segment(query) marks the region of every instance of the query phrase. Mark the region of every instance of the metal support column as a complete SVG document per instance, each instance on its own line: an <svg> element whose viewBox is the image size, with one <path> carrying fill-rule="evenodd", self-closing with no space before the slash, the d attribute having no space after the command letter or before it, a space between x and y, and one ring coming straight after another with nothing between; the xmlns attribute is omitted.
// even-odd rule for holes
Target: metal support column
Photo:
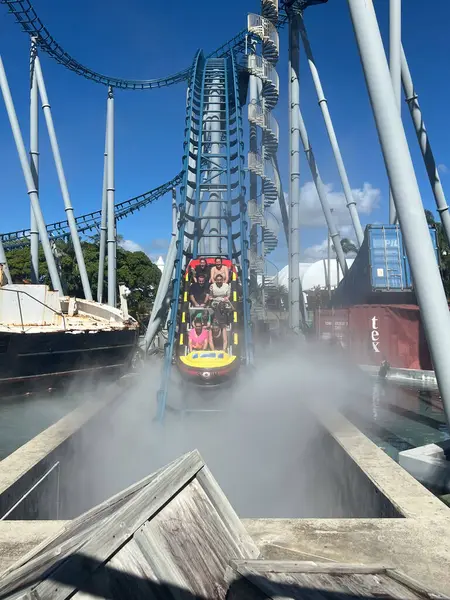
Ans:
<svg viewBox="0 0 450 600"><path fill-rule="evenodd" d="M450 215L448 206L437 168L418 100L418 96L415 90L404 50L402 49L402 54L401 73L406 102L409 108L429 179L431 185L437 208L448 241L450 244Z"/></svg>
<svg viewBox="0 0 450 600"><path fill-rule="evenodd" d="M373 111L392 190L411 268L415 289L440 391L448 422L450 417L450 314L430 234L425 215L413 164L394 93L381 37L372 3L359 0L348 0L349 7Z"/></svg>
<svg viewBox="0 0 450 600"><path fill-rule="evenodd" d="M348 271L344 253L341 244L340 236L335 224L329 204L326 190L322 181L315 159L312 147L311 147L306 128L301 112L299 107L299 126L300 136L311 172L312 176L319 198L324 216L327 224L329 241L330 239L334 246L338 261L344 274Z"/></svg>
<svg viewBox="0 0 450 600"><path fill-rule="evenodd" d="M98 282L97 289L97 301L102 304L103 300L103 295L105 263L107 231L107 147L108 141L107 136L108 124L106 124L104 160L103 183L102 188L101 223L100 226L99 251Z"/></svg>
<svg viewBox="0 0 450 600"><path fill-rule="evenodd" d="M88 300L92 300L92 295L91 291L80 240L73 209L68 189L57 139L52 116L51 109L40 64L40 60L37 55L35 59L34 69L48 131L51 146L65 208L66 215L69 226L72 244L73 244L75 255L85 297Z"/></svg>
<svg viewBox="0 0 450 600"><path fill-rule="evenodd" d="M256 257L258 249L258 224L250 224L250 251L252 256ZM257 128L256 124L249 121L249 150L256 155L258 150L257 141ZM249 80L249 103L256 105L258 101L258 96L257 79L254 75L250 75ZM250 200L256 204L257 204L257 176L255 172L250 170L249 173L250 195Z"/></svg>
<svg viewBox="0 0 450 600"><path fill-rule="evenodd" d="M116 251L115 222L114 204L115 196L114 165L114 99L112 87L108 89L107 112L107 237L108 259L108 304L112 306L116 306L116 283L115 260Z"/></svg>
<svg viewBox="0 0 450 600"><path fill-rule="evenodd" d="M330 114L327 101L325 97L318 71L314 58L302 15L300 15L299 21L300 33L318 98L318 102L321 109L330 142L338 170L347 204L356 238L358 249L361 245L364 238L364 233L360 221L355 200L352 192L340 149Z"/></svg>
<svg viewBox="0 0 450 600"><path fill-rule="evenodd" d="M172 235L176 237L177 231L177 210L176 193L176 189L172 187Z"/></svg>
<svg viewBox="0 0 450 600"><path fill-rule="evenodd" d="M37 49L36 38L32 37L31 41L30 58L30 165L35 187L39 194L39 140L38 135L39 113L39 95L35 69L35 58L37 55ZM33 210L30 203L30 242L31 264L31 280L35 285L39 280L39 234L35 217Z"/></svg>
<svg viewBox="0 0 450 600"><path fill-rule="evenodd" d="M399 114L401 115L401 27L401 0L390 0L389 13L390 34L389 37L389 60L391 79ZM394 224L397 220L396 212L392 189L391 188L390 193L389 215L390 223Z"/></svg>
<svg viewBox="0 0 450 600"><path fill-rule="evenodd" d="M13 282L12 281L8 265L4 248L3 243L1 237L0 238L0 263L3 267L3 272L7 280L8 285L9 284ZM2 283L0 279L0 287Z"/></svg>
<svg viewBox="0 0 450 600"><path fill-rule="evenodd" d="M41 241L48 267L53 289L63 295L63 291L60 279L50 244L44 220L39 203L39 196L35 186L24 143L10 91L2 59L0 56L0 88L2 92L7 112L24 176L28 194L32 203L32 207L36 220Z"/></svg>
<svg viewBox="0 0 450 600"><path fill-rule="evenodd" d="M300 279L299 275L300 245L299 233L300 223L299 207L300 185L300 143L299 118L299 14L292 12L289 18L289 71L288 75L289 95L289 159L290 175L289 198L289 216L290 222L289 235L289 327L295 332L299 333L301 316L300 309Z"/></svg>

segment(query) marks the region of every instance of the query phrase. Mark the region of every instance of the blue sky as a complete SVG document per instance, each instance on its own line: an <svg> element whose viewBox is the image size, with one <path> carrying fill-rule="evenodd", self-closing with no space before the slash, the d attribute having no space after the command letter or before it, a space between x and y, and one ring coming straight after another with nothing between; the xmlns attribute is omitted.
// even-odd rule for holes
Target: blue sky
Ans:
<svg viewBox="0 0 450 600"><path fill-rule="evenodd" d="M259 0L227 0L226 4L201 0L160 3L137 0L104 2L88 0L55 3L49 0L34 0L35 9L52 34L73 57L96 71L120 77L141 79L161 77L189 66L197 49L212 50L246 26L246 13L259 11ZM363 223L387 221L388 207L387 178L380 150L349 15L346 0L329 0L327 5L309 8L304 16L352 187L367 210L361 215ZM124 200L148 190L172 178L181 168L186 87L183 83L165 89L136 92L116 91L116 201ZM106 102L106 88L74 75L43 54L42 64L69 187L76 215L100 208L102 179ZM443 166L441 173L444 189L450 184L450 151L447 144L450 119L446 101L450 84L447 76L450 41L448 34L450 2L433 2L433 10L424 10L423 0L404 0L403 40L437 162ZM5 232L27 226L29 221L28 199L5 111L0 98L0 128L1 230ZM0 48L24 136L28 141L28 41L4 6L0 5ZM348 234L348 218L336 208L342 205L341 187L307 66L302 55L301 62L301 104L321 174L331 193L330 200L340 215L343 234ZM170 197L119 223L119 233L142 247L152 256L164 254L170 231ZM326 236L306 163L302 161L303 217L301 244L303 256L309 260L320 256L322 243ZM41 117L41 204L47 222L64 218L63 204L49 148L44 121ZM287 114L287 31L280 33L281 57L278 65L281 87L280 101L274 113L281 127L279 159L286 191L288 187ZM405 105L403 117L425 206L434 209L434 202ZM388 32L388 0L374 0L384 38ZM271 257L280 266L287 263L285 243Z"/></svg>

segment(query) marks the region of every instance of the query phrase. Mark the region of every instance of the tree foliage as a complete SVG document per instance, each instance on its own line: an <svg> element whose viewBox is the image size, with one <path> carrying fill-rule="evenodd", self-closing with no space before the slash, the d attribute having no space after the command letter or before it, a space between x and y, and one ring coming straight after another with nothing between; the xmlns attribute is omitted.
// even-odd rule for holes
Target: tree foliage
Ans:
<svg viewBox="0 0 450 600"><path fill-rule="evenodd" d="M146 322L152 306L161 275L160 271L143 251L133 252L129 251L117 246L117 284L124 284L132 291L128 299L129 312L140 322ZM76 261L73 244L59 240L54 243L54 253L65 293L71 296L84 297L80 276ZM15 284L29 281L31 277L30 246L7 251L7 259L12 279ZM82 248L93 297L97 298L99 247L98 243L83 241ZM43 251L40 246L39 255L39 272L41 282L51 286L48 270ZM107 298L107 259L106 257L103 290L103 300Z"/></svg>
<svg viewBox="0 0 450 600"><path fill-rule="evenodd" d="M347 238L342 238L340 242L344 254L355 253L355 255L358 251L358 250L356 246L352 241Z"/></svg>
<svg viewBox="0 0 450 600"><path fill-rule="evenodd" d="M307 302L308 310L312 311L316 310L320 308L329 308L330 300L330 295L328 289L322 287L319 285L313 288L307 292Z"/></svg>
<svg viewBox="0 0 450 600"><path fill-rule="evenodd" d="M436 221L432 211L426 209L425 214L428 225L435 226L436 228L439 253L440 260L441 274L447 297L450 297L450 246L441 222Z"/></svg>

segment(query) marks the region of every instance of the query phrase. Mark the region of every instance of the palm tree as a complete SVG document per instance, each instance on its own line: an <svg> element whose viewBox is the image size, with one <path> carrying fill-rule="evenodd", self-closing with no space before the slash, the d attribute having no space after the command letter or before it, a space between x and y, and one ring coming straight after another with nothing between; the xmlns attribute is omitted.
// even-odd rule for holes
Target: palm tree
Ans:
<svg viewBox="0 0 450 600"><path fill-rule="evenodd" d="M355 253L355 255L358 251L358 250L355 244L347 238L342 238L340 243L344 254Z"/></svg>

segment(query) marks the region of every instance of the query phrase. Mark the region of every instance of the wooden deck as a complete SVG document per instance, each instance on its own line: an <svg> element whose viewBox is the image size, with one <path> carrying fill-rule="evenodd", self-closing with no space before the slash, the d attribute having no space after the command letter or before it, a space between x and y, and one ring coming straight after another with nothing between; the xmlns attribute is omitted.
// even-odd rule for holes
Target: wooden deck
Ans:
<svg viewBox="0 0 450 600"><path fill-rule="evenodd" d="M115 598L224 598L226 594L225 572L230 558L256 558L260 553L196 450L79 517L7 571L0 580L0 598L33 598L41 600Z"/></svg>
<svg viewBox="0 0 450 600"><path fill-rule="evenodd" d="M307 562L254 560L232 561L227 573L229 584L228 600L256 600L288 598L294 600L347 600L359 598L411 600L447 598L424 588L419 584L396 570L377 565L369 566Z"/></svg>
<svg viewBox="0 0 450 600"><path fill-rule="evenodd" d="M163 600L257 600L267 598L283 598L315 600L352 600L358 598L409 600L449 598L427 590L395 570L382 566L343 565L332 563L269 561L259 558L259 551L198 453L194 450L62 527L60 531L44 542L6 571L0 580L0 599L31 600L95 600Z"/></svg>

